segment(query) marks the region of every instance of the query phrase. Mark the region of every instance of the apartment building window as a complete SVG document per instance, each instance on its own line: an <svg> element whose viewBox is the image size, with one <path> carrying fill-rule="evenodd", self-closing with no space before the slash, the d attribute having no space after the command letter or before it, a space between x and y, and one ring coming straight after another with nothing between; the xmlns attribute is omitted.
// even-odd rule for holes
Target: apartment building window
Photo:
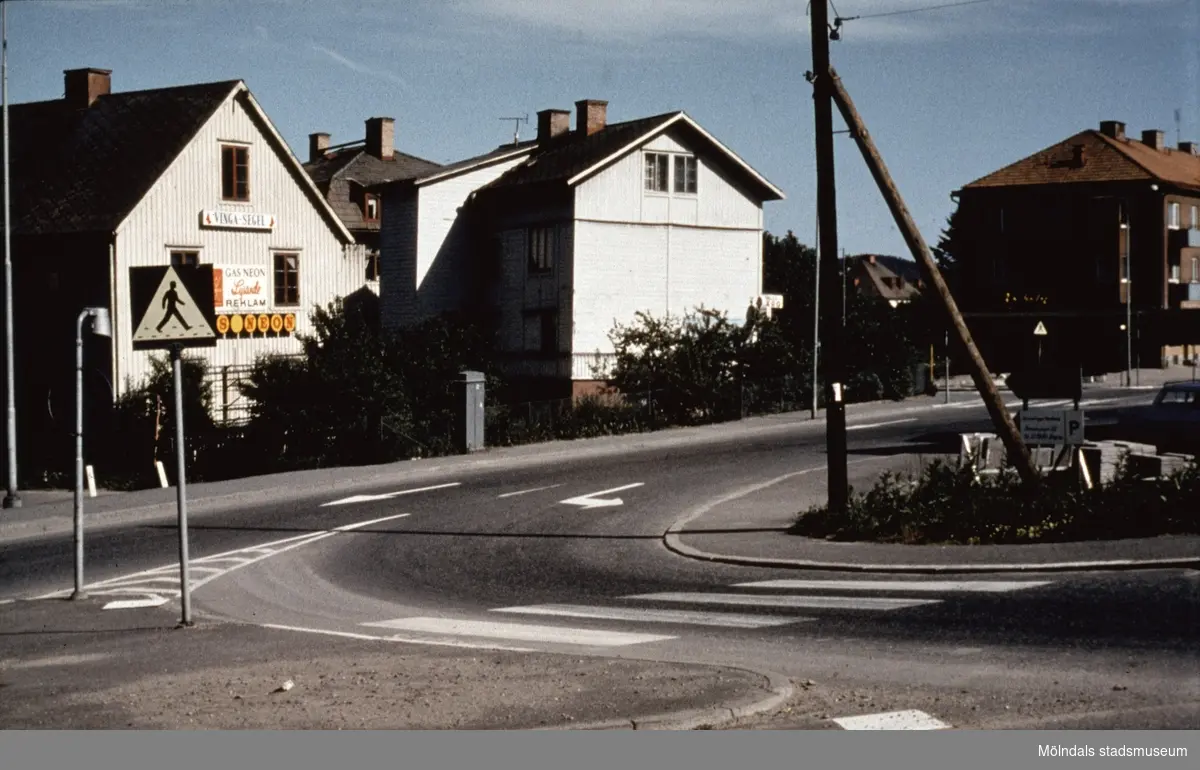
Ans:
<svg viewBox="0 0 1200 770"><path fill-rule="evenodd" d="M674 159L674 192L679 193L695 194L697 190L697 160L695 156L676 155Z"/></svg>
<svg viewBox="0 0 1200 770"><path fill-rule="evenodd" d="M1200 207L1193 205L1190 208L1190 228L1195 229L1200 228Z"/></svg>
<svg viewBox="0 0 1200 770"><path fill-rule="evenodd" d="M532 275L545 275L553 273L560 246L560 229L555 226L531 227L529 234L528 272Z"/></svg>
<svg viewBox="0 0 1200 770"><path fill-rule="evenodd" d="M1192 257L1191 260L1191 264L1190 283L1200 283L1200 258Z"/></svg>
<svg viewBox="0 0 1200 770"><path fill-rule="evenodd" d="M380 219L380 203L377 195L369 193L365 193L364 202L364 220L367 222L378 222Z"/></svg>
<svg viewBox="0 0 1200 770"><path fill-rule="evenodd" d="M669 156L663 153L646 153L645 158L645 190L653 192L668 192Z"/></svg>
<svg viewBox="0 0 1200 770"><path fill-rule="evenodd" d="M294 306L300 304L299 283L299 254L278 252L274 256L274 284L275 304L281 306Z"/></svg>
<svg viewBox="0 0 1200 770"><path fill-rule="evenodd" d="M1177 202L1171 202L1168 207L1168 228L1177 229L1180 227L1180 204Z"/></svg>
<svg viewBox="0 0 1200 770"><path fill-rule="evenodd" d="M1170 282L1178 283L1180 279L1180 265L1170 265Z"/></svg>
<svg viewBox="0 0 1200 770"><path fill-rule="evenodd" d="M194 250L172 250L170 253L170 263L172 267L186 267L197 266L200 264L199 257L199 252Z"/></svg>
<svg viewBox="0 0 1200 770"><path fill-rule="evenodd" d="M221 149L222 196L224 200L240 201L249 201L249 182L248 147L243 146L223 145Z"/></svg>

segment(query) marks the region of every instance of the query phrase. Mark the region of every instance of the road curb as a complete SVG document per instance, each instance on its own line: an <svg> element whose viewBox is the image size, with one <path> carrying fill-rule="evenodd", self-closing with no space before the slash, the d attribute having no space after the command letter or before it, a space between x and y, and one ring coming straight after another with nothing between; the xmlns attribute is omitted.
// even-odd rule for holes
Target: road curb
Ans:
<svg viewBox="0 0 1200 770"><path fill-rule="evenodd" d="M712 664L713 667L748 672L765 678L769 695L765 697L752 696L735 701L732 706L717 706L701 709L691 709L636 718L618 719L575 725L558 725L542 729L550 731L577 730L650 730L678 731L708 729L725 725L777 708L793 696L794 689L789 678L774 672L754 670L740 667Z"/></svg>
<svg viewBox="0 0 1200 770"><path fill-rule="evenodd" d="M1180 568L1200 568L1200 556L1136 559L1081 560L1052 562L939 564L935 563L871 563L772 558L715 553L692 547L682 541L686 526L721 505L757 492L793 477L821 471L821 466L793 472L765 482L747 486L699 506L675 521L662 537L663 544L670 551L684 557L702 561L745 566L815 571L830 571L868 573L923 574L1014 573L1107 571ZM855 462L868 462L872 459L863 459Z"/></svg>

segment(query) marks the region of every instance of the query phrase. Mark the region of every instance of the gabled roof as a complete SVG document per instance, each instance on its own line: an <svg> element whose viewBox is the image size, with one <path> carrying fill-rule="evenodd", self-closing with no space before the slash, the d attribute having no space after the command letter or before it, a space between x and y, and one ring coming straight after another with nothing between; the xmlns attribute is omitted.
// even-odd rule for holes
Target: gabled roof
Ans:
<svg viewBox="0 0 1200 770"><path fill-rule="evenodd" d="M408 177L383 182L372 186L375 191L381 192L391 187L404 184L419 187L443 181L471 171L528 154L537 147L536 141L528 140L527 141L503 145L487 153L444 165L439 165Z"/></svg>
<svg viewBox="0 0 1200 770"><path fill-rule="evenodd" d="M367 187L383 183L413 178L442 168L441 164L398 151L394 151L392 160L384 160L365 150L365 143L356 143L350 146L328 151L322 159L304 164L304 169L323 192L327 193L331 181L336 178L343 178Z"/></svg>
<svg viewBox="0 0 1200 770"><path fill-rule="evenodd" d="M13 233L42 234L116 231L221 105L240 97L321 213L346 243L353 240L306 174L242 80L217 82L101 95L88 109L71 109L63 99L9 106Z"/></svg>
<svg viewBox="0 0 1200 770"><path fill-rule="evenodd" d="M873 286L876 294L885 299L902 301L907 300L921 293L919 269L915 262L885 255L860 255L852 258L854 265L854 271L865 277Z"/></svg>
<svg viewBox="0 0 1200 770"><path fill-rule="evenodd" d="M1157 150L1135 139L1110 137L1096 130L1086 130L965 185L962 190L1015 186L1142 181L1155 181L1184 188L1200 190L1200 157L1172 148Z"/></svg>
<svg viewBox="0 0 1200 770"><path fill-rule="evenodd" d="M86 110L72 109L62 100L10 105L11 208L14 232L28 233L113 231L142 198L213 113L233 92L241 81L223 82L102 95Z"/></svg>
<svg viewBox="0 0 1200 770"><path fill-rule="evenodd" d="M642 145L674 126L681 126L693 132L747 178L766 201L785 198L783 193L682 111L675 111L645 118L610 124L590 135L582 137L572 131L537 148L526 162L512 169L483 189L498 190L522 185L552 182L561 182L571 186L581 183Z"/></svg>

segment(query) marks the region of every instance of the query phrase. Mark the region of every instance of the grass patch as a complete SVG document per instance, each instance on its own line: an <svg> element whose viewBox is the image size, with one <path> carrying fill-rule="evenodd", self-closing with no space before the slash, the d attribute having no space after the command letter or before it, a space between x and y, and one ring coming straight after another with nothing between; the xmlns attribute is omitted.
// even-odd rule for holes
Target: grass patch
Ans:
<svg viewBox="0 0 1200 770"><path fill-rule="evenodd" d="M803 511L789 533L832 540L916 544L1006 544L1098 540L1200 533L1200 473L1195 464L1166 478L1147 480L1132 477L1123 466L1111 483L1088 490L1081 488L1072 472L1050 473L1037 490L1029 490L1011 470L977 478L972 470L940 459L929 463L918 475L885 473L867 493L851 495L845 513L833 514L823 505Z"/></svg>

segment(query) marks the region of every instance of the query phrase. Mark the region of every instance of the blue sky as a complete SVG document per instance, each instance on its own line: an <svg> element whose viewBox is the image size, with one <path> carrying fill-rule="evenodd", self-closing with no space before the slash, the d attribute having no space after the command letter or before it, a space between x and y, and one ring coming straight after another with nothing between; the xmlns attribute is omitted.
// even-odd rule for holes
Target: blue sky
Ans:
<svg viewBox="0 0 1200 770"><path fill-rule="evenodd" d="M112 69L114 91L243 78L298 156L305 157L309 132L329 131L335 144L363 138L363 119L380 114L397 118L397 148L443 163L482 152L511 139L513 124L499 117L529 114L521 138L535 135L537 109L570 108L578 98L608 99L613 122L682 108L784 191L788 200L766 204L765 227L778 234L792 228L805 243L814 243L815 175L811 89L803 74L812 66L805 0L178 0L27 0L8 3L10 102L56 98L62 95L62 69L91 66ZM926 239L932 246L952 209L951 190L1104 119L1123 120L1134 137L1147 128L1161 128L1175 144L1175 109L1181 110L1181 139L1200 141L1200 0L994 0L951 8L849 20L832 48L833 61L864 118ZM836 138L840 243L849 252L906 253L905 246L851 139ZM845 18L908 11L951 0L835 0L835 11Z"/></svg>

